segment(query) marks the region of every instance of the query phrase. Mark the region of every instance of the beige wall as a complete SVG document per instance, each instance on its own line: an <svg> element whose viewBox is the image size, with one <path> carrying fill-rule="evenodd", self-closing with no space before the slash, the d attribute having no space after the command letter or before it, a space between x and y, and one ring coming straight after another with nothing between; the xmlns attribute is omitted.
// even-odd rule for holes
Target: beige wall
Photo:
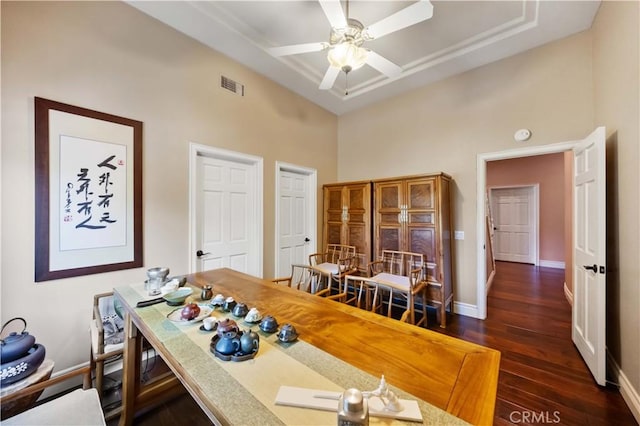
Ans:
<svg viewBox="0 0 640 426"><path fill-rule="evenodd" d="M456 241L456 301L476 305L476 158L478 154L507 150L516 147L512 137L515 130L525 127L534 131L529 146L582 139L600 124L607 127L608 242L607 279L607 340L608 350L622 370L622 391L640 419L640 356L640 287L639 283L640 247L640 167L639 2L605 1L601 6L592 29L507 59L462 74L349 114L339 117L338 175L341 181L442 171L452 175L455 181L455 229L465 231L465 241Z"/></svg>
<svg viewBox="0 0 640 426"><path fill-rule="evenodd" d="M337 117L121 2L2 2L2 8L2 288L1 307L2 323L15 316L26 317L30 332L43 344L59 370L88 360L88 324L93 294L109 290L115 285L144 280L146 268L161 265L170 267L172 274L188 273L188 163L189 141L264 157L264 277L272 277L274 269L275 160L318 169L318 185L337 180ZM144 123L144 268L34 284L34 95L139 120ZM246 97L238 97L218 88L221 73L246 85Z"/></svg>
<svg viewBox="0 0 640 426"><path fill-rule="evenodd" d="M564 174L564 153L543 155L487 162L486 175L487 188L505 186L539 185L539 257L541 264L546 261L557 262L564 262L564 194L563 190Z"/></svg>
<svg viewBox="0 0 640 426"><path fill-rule="evenodd" d="M465 240L455 240L456 274L455 301L476 306L476 160L478 154L518 148L523 144L514 142L513 133L524 126L533 132L528 145L539 145L581 139L593 131L593 85L591 69L591 33L585 32L459 75L339 118L338 174L341 181L444 171L454 178L454 229L465 232Z"/></svg>
<svg viewBox="0 0 640 426"><path fill-rule="evenodd" d="M640 176L640 69L640 4L636 1L631 2L603 1L592 28L593 38L595 105L595 123L607 126L607 213L608 217L607 234L608 243L607 264L607 343L608 349L625 375L618 381L629 383L635 388L636 418L640 421L640 337L640 208L639 204ZM627 397L623 386L623 396Z"/></svg>

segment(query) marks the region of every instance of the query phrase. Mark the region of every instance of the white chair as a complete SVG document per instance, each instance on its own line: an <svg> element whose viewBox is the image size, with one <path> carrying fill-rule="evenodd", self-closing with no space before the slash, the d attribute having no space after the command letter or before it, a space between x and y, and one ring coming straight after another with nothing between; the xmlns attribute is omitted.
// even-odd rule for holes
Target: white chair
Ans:
<svg viewBox="0 0 640 426"><path fill-rule="evenodd" d="M79 375L83 375L83 387L34 407L12 417L2 419L2 425L14 425L18 426L31 425L35 426L46 425L64 425L105 426L106 424L97 390L90 387L90 379L91 371L89 367L85 367L27 387L0 399L1 404L22 398Z"/></svg>

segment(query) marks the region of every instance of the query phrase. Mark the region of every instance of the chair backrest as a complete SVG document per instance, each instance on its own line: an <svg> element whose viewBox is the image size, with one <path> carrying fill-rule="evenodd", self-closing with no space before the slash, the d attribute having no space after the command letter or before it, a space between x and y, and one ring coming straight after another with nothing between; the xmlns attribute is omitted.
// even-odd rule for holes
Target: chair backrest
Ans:
<svg viewBox="0 0 640 426"><path fill-rule="evenodd" d="M318 283L319 276L318 272L308 265L292 264L291 267L291 275L288 277L271 280L275 283L283 283L292 288L310 293L314 291Z"/></svg>
<svg viewBox="0 0 640 426"><path fill-rule="evenodd" d="M424 259L424 255L420 253L409 252L388 250L383 250L381 258L376 262L372 262L370 273L374 275L381 272L384 272L396 275L410 276L411 272L418 269L421 271L418 279L423 279L423 272L425 264Z"/></svg>
<svg viewBox="0 0 640 426"><path fill-rule="evenodd" d="M337 244L328 244L326 252L326 262L331 263L338 264L339 259L344 259L351 258L356 256L356 247L347 245Z"/></svg>

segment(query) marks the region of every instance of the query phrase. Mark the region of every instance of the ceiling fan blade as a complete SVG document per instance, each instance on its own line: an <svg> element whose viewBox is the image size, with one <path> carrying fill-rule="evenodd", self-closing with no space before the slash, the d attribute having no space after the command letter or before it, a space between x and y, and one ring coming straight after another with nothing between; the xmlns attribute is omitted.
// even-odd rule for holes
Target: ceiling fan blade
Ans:
<svg viewBox="0 0 640 426"><path fill-rule="evenodd" d="M372 51L368 51L366 63L388 77L391 78L395 77L402 73L402 68L387 59Z"/></svg>
<svg viewBox="0 0 640 426"><path fill-rule="evenodd" d="M343 28L347 27L347 21L345 16L341 5L340 0L319 0L320 5L322 8L330 24L334 28Z"/></svg>
<svg viewBox="0 0 640 426"><path fill-rule="evenodd" d="M369 36L375 39L418 23L431 18L433 15L433 6L429 0L421 0L369 26L365 30Z"/></svg>
<svg viewBox="0 0 640 426"><path fill-rule="evenodd" d="M305 53L321 51L326 48L326 43L320 42L315 43L309 43L292 45L277 47L267 48L268 52L275 56L284 56Z"/></svg>
<svg viewBox="0 0 640 426"><path fill-rule="evenodd" d="M320 90L328 90L332 88L339 73L340 73L340 69L330 66L329 66L327 70L319 87Z"/></svg>

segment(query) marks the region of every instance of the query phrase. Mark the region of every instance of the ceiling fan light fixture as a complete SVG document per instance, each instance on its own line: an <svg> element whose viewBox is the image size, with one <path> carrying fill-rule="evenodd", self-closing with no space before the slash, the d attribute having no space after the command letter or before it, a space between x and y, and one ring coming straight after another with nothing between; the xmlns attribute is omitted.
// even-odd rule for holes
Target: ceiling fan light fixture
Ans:
<svg viewBox="0 0 640 426"><path fill-rule="evenodd" d="M328 60L331 66L339 69L347 73L361 67L367 62L368 50L348 41L344 42L334 46L330 49L327 55Z"/></svg>

